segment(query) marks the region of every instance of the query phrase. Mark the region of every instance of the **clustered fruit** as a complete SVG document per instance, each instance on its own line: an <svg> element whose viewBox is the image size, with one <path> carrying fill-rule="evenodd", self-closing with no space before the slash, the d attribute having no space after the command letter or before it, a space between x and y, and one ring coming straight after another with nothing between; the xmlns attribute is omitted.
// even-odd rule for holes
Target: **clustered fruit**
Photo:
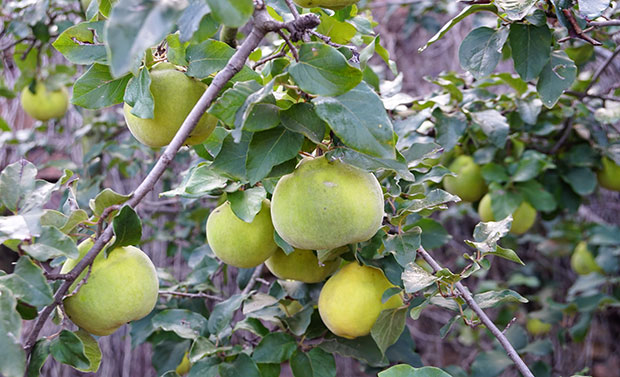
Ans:
<svg viewBox="0 0 620 377"><path fill-rule="evenodd" d="M294 172L281 178L274 189L271 202L265 199L259 212L251 222L247 223L237 217L232 210L229 202L224 203L213 211L206 222L207 241L217 257L228 264L243 268L254 267L264 262L270 272L278 278L313 283L321 282L337 270L343 262L338 256L349 249L346 245L370 239L380 227L384 214L382 189L374 175L339 161L330 161L325 157L303 159ZM393 286L380 269L351 262L340 269L326 282L321 291L318 305L319 313L325 324L334 334L348 338L354 338L368 334L382 310L404 305L401 296L397 295L382 303L381 299L385 290ZM295 248L288 256L274 241L274 229L282 239ZM315 250L334 250L332 259L320 263Z"/></svg>

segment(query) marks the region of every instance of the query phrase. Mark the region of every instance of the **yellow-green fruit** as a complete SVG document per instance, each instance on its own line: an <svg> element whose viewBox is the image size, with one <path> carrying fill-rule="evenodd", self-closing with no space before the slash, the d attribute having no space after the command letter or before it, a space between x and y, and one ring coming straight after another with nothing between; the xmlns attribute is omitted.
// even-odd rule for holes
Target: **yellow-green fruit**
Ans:
<svg viewBox="0 0 620 377"><path fill-rule="evenodd" d="M443 181L444 187L449 193L459 196L463 201L472 202L479 200L486 191L486 185L482 176L480 167L476 164L471 156L461 155L456 158L448 168L457 175L456 177L450 176L446 176Z"/></svg>
<svg viewBox="0 0 620 377"><path fill-rule="evenodd" d="M232 210L228 201L215 209L208 218L206 228L208 244L219 259L232 266L243 268L249 268L257 266L272 256L278 248L274 240L274 228L272 224L270 213L270 204L268 200L264 200L260 210L251 223L247 223L236 216Z"/></svg>
<svg viewBox="0 0 620 377"><path fill-rule="evenodd" d="M339 161L329 162L325 157L304 159L293 173L283 176L277 184L273 192L271 212L274 226L280 236L288 243L296 248L314 250L331 250L350 243L366 241L372 237L380 227L384 212L383 194L378 181L372 174Z"/></svg>
<svg viewBox="0 0 620 377"><path fill-rule="evenodd" d="M117 247L108 253L107 259L102 251L93 262L91 271L86 283L81 286L76 294L65 299L63 303L65 311L71 320L77 325L92 334L102 336L111 334L126 323L143 318L151 312L157 301L159 284L155 267L146 254L134 246ZM81 243L78 248L80 255L79 259L69 259L64 263L61 273L67 273L72 270L82 257L91 249L93 243L90 239ZM87 269L76 279L74 284L70 287L69 292L73 291L86 274Z"/></svg>
<svg viewBox="0 0 620 377"><path fill-rule="evenodd" d="M403 302L401 296L397 295L391 297L384 304L380 301L385 290L393 286L380 269L368 266L361 266L354 262L345 266L327 281L321 291L318 304L319 312L324 323L331 332L339 336L351 339L369 334L381 311L402 306Z"/></svg>
<svg viewBox="0 0 620 377"><path fill-rule="evenodd" d="M182 376L186 374L190 371L191 367L191 363L188 358L188 354L186 351L181 361L176 368L175 371L178 375Z"/></svg>
<svg viewBox="0 0 620 377"><path fill-rule="evenodd" d="M143 119L131 114L132 107L125 102L124 107L124 116L130 131L137 140L150 147L161 147L169 144L187 116L207 88L205 84L189 77L182 72L175 69L174 65L167 63L161 63L154 66L150 72L151 82L150 89L154 102L154 117L150 119ZM194 145L202 142L211 134L217 123L217 118L205 113L200 119L196 127L185 141L186 145Z"/></svg>
<svg viewBox="0 0 620 377"><path fill-rule="evenodd" d="M43 121L55 118L61 118L67 111L69 103L69 96L67 90L63 87L57 90L52 91L48 91L44 83L38 81L35 86L35 93L32 93L28 87L24 88L21 93L21 105L25 112L35 119Z"/></svg>
<svg viewBox="0 0 620 377"><path fill-rule="evenodd" d="M529 230L535 222L537 214L537 212L528 202L523 201L512 214L513 220L510 231L514 234L522 234ZM496 221L493 214L491 198L490 194L486 194L479 203L478 212L482 222Z"/></svg>
<svg viewBox="0 0 620 377"><path fill-rule="evenodd" d="M603 272L600 266L596 263L595 259L590 250L589 250L585 241L583 241L578 243L571 257L570 263L572 268L577 274L581 275L585 275L589 274L593 272Z"/></svg>
<svg viewBox="0 0 620 377"><path fill-rule="evenodd" d="M601 161L603 166L602 170L598 171L597 176L599 185L607 189L616 191L620 191L620 166L616 164L611 160L605 157L603 157Z"/></svg>
<svg viewBox="0 0 620 377"><path fill-rule="evenodd" d="M296 4L304 8L311 8L320 7L335 10L341 9L348 6L359 2L359 0L293 0Z"/></svg>
<svg viewBox="0 0 620 377"><path fill-rule="evenodd" d="M546 323L536 318L529 318L526 323L526 327L529 333L533 335L543 335L547 333L551 330L552 326L552 324Z"/></svg>
<svg viewBox="0 0 620 377"><path fill-rule="evenodd" d="M270 258L265 261L265 265L273 275L281 279L285 279L301 281L307 283L316 283L324 280L337 269L340 263L340 258L336 258L325 262L321 265L315 253L311 250L295 249L291 254L287 255L279 248Z"/></svg>

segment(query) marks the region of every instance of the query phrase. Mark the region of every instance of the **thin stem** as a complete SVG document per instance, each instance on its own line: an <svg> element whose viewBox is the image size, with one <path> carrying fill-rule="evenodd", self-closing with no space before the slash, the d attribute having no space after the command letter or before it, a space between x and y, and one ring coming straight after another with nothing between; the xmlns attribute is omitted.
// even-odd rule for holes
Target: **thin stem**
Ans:
<svg viewBox="0 0 620 377"><path fill-rule="evenodd" d="M262 273L263 269L263 263L256 268L251 277L245 288L243 289L242 294L243 295L247 295L252 289L256 283L258 278L259 278Z"/></svg>
<svg viewBox="0 0 620 377"><path fill-rule="evenodd" d="M584 91L586 94L599 79L603 73L611 63L615 57L619 54L620 54L620 48L617 48L606 60L598 69L595 73L592 79Z"/></svg>
<svg viewBox="0 0 620 377"><path fill-rule="evenodd" d="M299 18L300 15L295 4L294 4L292 0L284 0L291 11L295 19Z"/></svg>
<svg viewBox="0 0 620 377"><path fill-rule="evenodd" d="M216 301L223 301L224 299L218 296L206 294L206 293L199 292L201 293L189 293L185 292L169 291L159 291L159 295L162 296L177 296L191 298L203 298L210 299Z"/></svg>
<svg viewBox="0 0 620 377"><path fill-rule="evenodd" d="M459 281L455 286L460 295L474 312L476 313L482 322L498 340L523 376L528 377L535 377L532 373L503 333L497 327L475 301L470 291ZM422 247L420 247L417 252L433 269L435 273L443 269L428 252Z"/></svg>
<svg viewBox="0 0 620 377"><path fill-rule="evenodd" d="M620 26L620 20L610 20L606 21L592 21L588 23L588 25L597 27L616 26Z"/></svg>

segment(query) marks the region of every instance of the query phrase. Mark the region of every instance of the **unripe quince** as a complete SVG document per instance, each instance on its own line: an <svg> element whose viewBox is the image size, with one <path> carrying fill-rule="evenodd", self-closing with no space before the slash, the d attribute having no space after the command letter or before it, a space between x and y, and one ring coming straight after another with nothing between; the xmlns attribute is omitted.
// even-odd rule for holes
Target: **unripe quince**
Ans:
<svg viewBox="0 0 620 377"><path fill-rule="evenodd" d="M331 250L350 243L366 241L372 237L380 227L384 212L383 192L375 176L360 169L338 161L329 162L325 157L304 159L293 173L283 176L277 184L273 192L271 212L274 226L280 236L294 248L314 250Z"/></svg>
<svg viewBox="0 0 620 377"><path fill-rule="evenodd" d="M190 361L188 358L188 354L186 351L181 361L176 368L175 371L178 375L182 376L186 374L190 371L191 367L192 366Z"/></svg>
<svg viewBox="0 0 620 377"><path fill-rule="evenodd" d="M175 66L169 63L161 63L154 66L150 72L151 82L150 89L154 102L154 117L150 119L143 119L131 114L132 107L125 102L124 107L124 116L129 129L133 136L142 143L151 147L160 147L168 145L173 138L185 119L204 92L207 86L201 82L189 77L182 72L175 69ZM211 134L217 123L217 118L206 113L203 114L195 128L185 142L188 146L201 143Z"/></svg>
<svg viewBox="0 0 620 377"><path fill-rule="evenodd" d="M246 223L235 215L231 208L230 203L226 202L214 210L208 218L206 228L208 244L219 259L228 264L236 267L245 268L255 267L262 263L275 253L278 248L274 240L274 228L272 224L270 213L270 204L268 200L264 200L260 210L251 223Z"/></svg>
<svg viewBox="0 0 620 377"><path fill-rule="evenodd" d="M523 201L512 214L513 220L510 231L514 234L522 234L531 228L535 221L536 220L537 212L528 202ZM482 222L496 221L493 214L491 198L490 194L486 194L479 203L478 212Z"/></svg>
<svg viewBox="0 0 620 377"><path fill-rule="evenodd" d="M359 2L359 0L293 0L296 4L304 8L311 8L320 7L335 10L341 9L353 4Z"/></svg>
<svg viewBox="0 0 620 377"><path fill-rule="evenodd" d="M597 176L599 185L607 189L616 191L620 191L620 166L616 164L611 160L604 156L601 161L603 166L602 170L598 171Z"/></svg>
<svg viewBox="0 0 620 377"><path fill-rule="evenodd" d="M91 271L86 283L81 286L75 295L65 298L63 302L65 312L75 324L92 334L102 336L111 334L126 323L143 318L151 312L157 301L159 285L155 267L147 255L138 248L130 246L116 248L110 251L106 259L102 251L94 260ZM93 247L93 242L89 239L79 245L80 256L77 260L71 259L67 260L61 269L61 273L69 273L79 261ZM86 268L70 287L69 292L73 291L84 277L88 270Z"/></svg>
<svg viewBox="0 0 620 377"><path fill-rule="evenodd" d="M445 190L460 197L463 201L470 202L474 202L480 199L487 190L485 182L482 176L480 167L476 164L471 156L461 155L456 158L449 167L452 172L456 173L456 177L450 176L446 176L443 181Z"/></svg>
<svg viewBox="0 0 620 377"><path fill-rule="evenodd" d="M281 279L286 279L295 280L307 283L316 283L324 280L337 269L340 264L340 257L327 261L321 266L317 257L312 250L295 249L291 254L286 255L283 250L279 249L269 258L265 261L265 265L273 275Z"/></svg>
<svg viewBox="0 0 620 377"><path fill-rule="evenodd" d="M339 336L351 339L369 334L381 311L402 306L403 302L401 296L397 295L390 297L384 304L380 301L385 290L394 286L389 281L380 269L368 266L360 266L355 261L345 266L328 280L323 287L320 294L318 305L320 315L324 323L330 331Z"/></svg>
<svg viewBox="0 0 620 377"><path fill-rule="evenodd" d="M595 259L590 250L589 250L585 241L580 241L576 247L571 257L570 263L572 268L577 274L581 275L585 275L589 274L593 272L603 272L600 266L596 263Z"/></svg>
<svg viewBox="0 0 620 377"><path fill-rule="evenodd" d="M529 332L533 335L543 335L547 333L551 330L552 326L552 324L546 323L536 318L529 318L526 323L526 327L528 331Z"/></svg>
<svg viewBox="0 0 620 377"><path fill-rule="evenodd" d="M35 86L35 93L32 93L28 87L24 88L21 93L21 105L25 112L35 119L45 121L50 119L63 117L68 108L69 102L69 96L67 90L63 87L57 90L52 91L48 91L44 83L38 81Z"/></svg>

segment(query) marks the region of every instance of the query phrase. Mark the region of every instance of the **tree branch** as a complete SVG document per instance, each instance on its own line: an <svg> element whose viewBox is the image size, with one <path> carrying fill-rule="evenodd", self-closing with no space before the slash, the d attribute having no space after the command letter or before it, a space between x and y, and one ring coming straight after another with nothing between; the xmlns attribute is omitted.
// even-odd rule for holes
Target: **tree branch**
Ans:
<svg viewBox="0 0 620 377"><path fill-rule="evenodd" d="M455 286L459 294L469 306L478 316L482 322L498 340L523 376L528 377L535 377L520 357L518 353L510 343L504 334L497 327L475 301L470 291L459 281ZM442 268L428 252L421 246L417 251L420 256L433 268L434 272L439 272Z"/></svg>
<svg viewBox="0 0 620 377"><path fill-rule="evenodd" d="M584 93L587 93L598 80L603 73L611 63L615 57L619 54L620 54L620 47L618 47L605 61L597 70L594 75L592 79L584 91Z"/></svg>
<svg viewBox="0 0 620 377"><path fill-rule="evenodd" d="M199 292L201 293L192 293L173 291L158 291L159 295L164 296L168 295L171 296L177 296L191 298L203 298L210 299L216 301L223 301L224 299L218 296L206 294L206 293Z"/></svg>
<svg viewBox="0 0 620 377"><path fill-rule="evenodd" d="M241 295L246 295L251 291L260 275L262 274L263 268L263 263L256 268L247 284L243 290Z"/></svg>

